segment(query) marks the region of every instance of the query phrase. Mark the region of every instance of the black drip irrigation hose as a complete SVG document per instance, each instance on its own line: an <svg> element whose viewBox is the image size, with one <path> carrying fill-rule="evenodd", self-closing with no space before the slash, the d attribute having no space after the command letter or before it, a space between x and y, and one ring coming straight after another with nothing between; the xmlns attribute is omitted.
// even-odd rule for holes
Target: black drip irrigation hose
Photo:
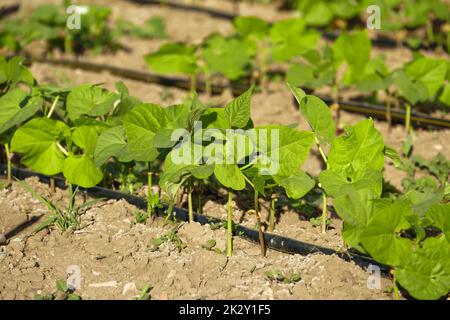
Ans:
<svg viewBox="0 0 450 320"><path fill-rule="evenodd" d="M106 71L113 75L148 83L153 83L169 87L174 87L186 90L190 90L190 81L187 79L157 75L149 72L139 71L117 67L111 65L65 59L37 58L31 58L25 62L29 64L34 62L45 63L73 68L77 68L93 72L102 72ZM384 106L355 101L339 101L340 109L347 111L373 117L382 120L386 120L386 109ZM441 129L450 129L450 120L438 118L426 115L420 115L416 113L411 113L411 121L414 126L427 128L430 127ZM393 122L399 123L403 124L407 113L403 110L392 109L391 113ZM230 87L234 95L238 95L246 91L249 86L242 84L234 84ZM212 94L220 94L229 87L223 85L212 84ZM205 92L205 83L202 81L198 81L197 92ZM324 97L319 97L328 104L333 103L332 99Z"/></svg>
<svg viewBox="0 0 450 320"><path fill-rule="evenodd" d="M0 20L16 12L17 12L20 7L20 4L14 4L12 5L11 5L3 7L0 8Z"/></svg>
<svg viewBox="0 0 450 320"><path fill-rule="evenodd" d="M321 253L327 255L335 255L344 260L349 262L353 262L361 267L366 268L372 265L378 266L385 275L390 271L388 267L379 263L368 257L349 252L339 252L333 249L320 246L277 235L265 232L264 239L267 247L284 253L305 255L313 253ZM146 210L147 206L146 200L142 198L101 187L95 187L91 188L78 188L93 197L120 200L125 200L129 203L141 209ZM12 168L12 175L16 178L20 180L30 177L38 177L41 182L49 183L49 177L29 170L18 168ZM239 225L236 225L235 234L253 243L259 243L259 235L258 231ZM194 213L194 221L198 222L203 225L208 224L222 224L227 223L223 220L205 215ZM173 217L179 221L189 221L189 216L187 211L181 208L173 207ZM66 187L64 179L60 177L54 177L56 186L62 188ZM163 215L167 214L168 205L164 205L162 209L157 213ZM1 165L3 174L5 170L5 164Z"/></svg>
<svg viewBox="0 0 450 320"><path fill-rule="evenodd" d="M240 15L229 13L223 11L202 6L181 3L171 0L124 0L126 1L146 5L155 5L166 6L177 10L201 13L209 15L212 17L231 21ZM399 42L385 36L381 36L371 40L373 45L382 48L394 48L400 45L412 49L406 40L399 43ZM341 33L337 31L333 32L327 31L322 31L323 37L328 40L335 40ZM439 45L435 42L426 45L421 43L418 48L412 48L415 50L419 49L430 50L435 50Z"/></svg>

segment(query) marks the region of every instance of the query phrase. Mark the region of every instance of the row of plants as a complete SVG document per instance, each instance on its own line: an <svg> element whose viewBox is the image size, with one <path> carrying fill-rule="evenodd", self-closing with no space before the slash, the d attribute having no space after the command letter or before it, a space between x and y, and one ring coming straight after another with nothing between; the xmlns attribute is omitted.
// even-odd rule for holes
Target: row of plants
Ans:
<svg viewBox="0 0 450 320"><path fill-rule="evenodd" d="M326 87L331 89L331 94L334 101L333 108L336 112L336 124L339 125L339 101L343 91L352 90L364 95L370 102L375 101L386 105L386 118L390 125L392 120L391 111L392 106L400 107L406 110L406 131L410 131L411 108L417 105L440 105L446 110L450 105L450 62L446 59L432 58L416 53L413 59L395 70L390 70L385 63L385 56L381 54L376 57L372 57L372 46L367 31L357 31L343 34L330 44L319 45L320 35L316 30L308 29L304 20L295 18L280 21L270 25L256 17L239 17L234 20L235 34L227 37L217 33L212 34L199 44L173 43L169 42L163 45L156 51L145 56L146 61L152 71L163 74L182 75L191 77L192 90L196 89L196 78L201 77L205 78L206 91L210 93L212 80L216 76L224 77L235 84L249 79L253 83L257 83L264 89L271 71L286 65L285 80L297 86L314 90ZM279 78L280 73L274 77Z"/></svg>
<svg viewBox="0 0 450 320"><path fill-rule="evenodd" d="M39 5L28 14L23 14L15 18L2 21L0 25L0 48L11 53L21 53L28 47L34 45L42 47L44 45L49 53L56 48L68 54L81 52L91 49L95 53L114 51L122 47L118 39L125 35L143 39L156 38L161 39L166 37L164 22L161 17L154 17L146 21L142 27L124 19L119 19L112 24L111 17L111 8L93 5L73 6L70 0L65 0L61 5L53 4L47 4ZM67 24L73 24L70 30Z"/></svg>
<svg viewBox="0 0 450 320"><path fill-rule="evenodd" d="M288 85L299 104L300 113L310 125L310 130L300 130L293 126L271 125L255 127L251 119L250 106L253 87L221 108L205 106L194 93L181 104L166 107L144 102L130 95L125 85L119 81L114 92L89 84L68 88L62 88L37 84L30 72L23 66L19 57L0 60L0 135L7 158L8 176L11 180L11 162L13 153L20 155L20 163L30 169L50 177L63 176L67 181L70 203L68 209L60 209L31 189L32 193L48 206L53 214L40 229L58 227L63 230L82 228L79 217L84 207L74 207L73 185L88 188L105 182L109 163L129 164L138 163L145 165L148 188L148 216L152 216L163 203L167 203L166 220L170 219L173 208L180 193L187 193L189 220L193 221L193 199L199 187L224 188L228 191L227 206L227 255L231 257L234 226L232 200L235 192L252 194L255 200L253 208L261 238L261 254L265 253L259 198L289 198L299 202L312 192L320 192L322 199L322 228L325 232L328 218L327 201L331 197L336 212L344 222L342 237L349 247L370 256L379 262L390 266L394 275L395 292L398 298L398 284L417 299L436 299L446 295L450 288L449 229L450 217L448 164L420 162L438 177L433 188L409 185L409 191L403 194L396 192L385 193L382 172L387 157L399 168L406 169L412 161L407 148L403 158L386 144L370 118L345 128L344 134L337 135L332 113L322 100L294 86ZM326 168L315 179L301 169L315 144ZM163 192L161 196L151 188L156 179ZM274 208L268 217L273 227Z"/></svg>
<svg viewBox="0 0 450 320"><path fill-rule="evenodd" d="M406 41L411 48L416 48L423 45L437 44L448 51L450 47L450 13L448 1L440 0L410 0L406 1L400 0L321 0L317 1L307 0L283 0L279 8L291 10L305 21L308 26L319 28L332 31L337 30L343 31L366 27L368 20L373 25L375 19L379 19L379 33L393 37L398 41ZM272 2L269 0L263 0L262 2Z"/></svg>

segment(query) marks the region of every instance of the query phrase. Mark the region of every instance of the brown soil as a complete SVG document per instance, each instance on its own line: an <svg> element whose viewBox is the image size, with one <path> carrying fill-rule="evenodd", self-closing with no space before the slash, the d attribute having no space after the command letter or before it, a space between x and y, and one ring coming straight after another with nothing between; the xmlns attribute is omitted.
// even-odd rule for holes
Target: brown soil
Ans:
<svg viewBox="0 0 450 320"><path fill-rule="evenodd" d="M77 292L83 299L130 299L136 297L145 285L153 285L151 295L153 299L370 299L385 299L392 298L382 290L391 284L390 280L382 279L382 288L378 290L367 289L368 273L353 263L346 262L336 256L328 256L317 253L305 256L284 254L269 250L266 259L259 255L259 246L236 237L234 241L234 255L228 259L224 254L206 250L201 246L211 239L216 240L218 249L224 251L226 247L226 229L212 230L208 225L202 226L197 223L182 225L177 234L187 246L181 252L171 243L165 243L156 251L152 251L151 240L167 233L174 225L164 226L159 218L152 223L146 225L133 223L136 208L124 201L109 200L99 203L82 215L81 221L90 225L76 233L61 233L57 230L40 232L33 236L28 236L38 223L30 225L17 235L9 239L8 245L0 247L0 299L30 299L37 293L50 293L55 291L55 281L66 277L67 267L77 265L81 272L81 287ZM0 191L0 223L3 233L37 217L44 215L48 210L17 183ZM278 283L267 279L264 274L268 271L279 271L288 276L298 272L301 276L301 281L289 284ZM29 178L25 182L48 197L48 186L38 182L36 178ZM310 227L296 224L296 228L306 234L313 232ZM58 190L52 199L64 201L64 190ZM334 246L340 241L330 233L326 237ZM207 215L213 207L207 205L204 210Z"/></svg>

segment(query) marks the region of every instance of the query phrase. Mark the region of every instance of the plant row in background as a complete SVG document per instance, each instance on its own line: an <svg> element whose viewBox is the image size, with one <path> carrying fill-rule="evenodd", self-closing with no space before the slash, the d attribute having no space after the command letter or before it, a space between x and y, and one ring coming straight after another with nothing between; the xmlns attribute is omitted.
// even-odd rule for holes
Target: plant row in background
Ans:
<svg viewBox="0 0 450 320"><path fill-rule="evenodd" d="M384 144L383 137L369 118L346 128L344 134L336 135L333 117L327 105L320 99L294 86L289 85L300 106L300 112L310 125L310 130L300 130L291 126L274 125L254 127L250 114L250 105L253 87L221 108L213 108L203 105L194 94L181 104L166 107L144 102L131 96L123 83L117 83L115 93L94 85L87 84L70 88L62 88L37 84L30 72L22 65L19 56L8 60L0 59L0 136L7 157L9 178L13 152L20 155L22 164L34 171L50 176L62 176L67 180L70 203L69 210L62 210L26 186L37 197L54 213L42 228L58 227L64 230L80 228L79 215L84 206L74 207L72 185L90 188L98 184L113 187L111 166L121 173L115 177L128 176L130 169L140 163L148 182L148 216L153 215L162 202L168 203L167 221L181 191L187 193L189 217L193 222L193 200L201 187L216 188L222 187L228 190L228 239L227 254L232 255L232 238L234 229L232 199L235 192L248 193L254 196L253 211L257 218L257 227L262 237L262 219L258 206L260 198L288 198L304 202L306 195L319 191L323 202L322 227L325 231L328 216L326 201L331 198L336 212L344 222L342 237L350 248L369 255L377 261L392 267L396 292L398 283L412 296L419 299L436 299L446 295L450 288L450 206L449 202L450 188L448 182L449 162L441 158L428 162L418 157L411 157L411 143L405 146L402 156ZM387 157L400 169L409 172L405 185L406 193L393 192L383 182L382 171ZM300 169L310 152L314 144L318 149L326 169L315 179ZM244 130L251 130L255 133L277 133L278 144L267 150L251 143ZM431 175L428 179L414 180L415 165L427 168ZM202 130L212 129L210 139L196 140L196 132L200 123ZM154 178L158 178L158 183L163 191L162 199L151 188ZM232 159L231 163L221 163L214 161L219 152ZM190 163L180 163L173 160L181 154L190 156ZM233 152L237 140L247 147ZM184 134L174 141L173 136L180 128ZM273 229L274 206L269 217ZM279 170L267 171L273 165L278 166ZM264 242L261 236L261 250L264 255Z"/></svg>
<svg viewBox="0 0 450 320"><path fill-rule="evenodd" d="M386 106L386 119L391 123L391 106L402 106L406 111L406 127L409 132L411 107L420 104L438 104L447 109L450 105L450 63L448 59L432 58L416 53L413 60L394 70L389 70L385 63L385 58L382 54L372 58L372 47L367 31L357 31L339 36L332 44L320 45L320 34L315 30L306 28L304 20L294 18L280 21L270 25L260 19L253 17L239 17L234 20L235 34L230 37L215 33L206 38L202 43L197 45L182 43L166 43L153 53L148 54L145 58L151 70L158 73L191 76L192 90L195 90L197 77L201 76L205 79L206 91L211 93L211 81L214 76L219 75L237 83L250 79L252 83L258 83L264 88L271 70L287 65L285 80L295 85L310 89L330 88L336 111L336 120L339 119L339 100L344 90L353 90L365 96L370 101L382 101Z"/></svg>
<svg viewBox="0 0 450 320"><path fill-rule="evenodd" d="M64 1L62 5L46 4L38 6L31 13L0 22L0 47L9 52L19 53L31 46L45 47L48 52L57 48L69 54L81 52L90 49L97 53L116 50L121 48L117 38L126 35L143 39L156 38L160 39L166 37L164 22L161 17L150 18L141 27L125 19L118 19L114 24L110 21L111 8L93 5L87 6L79 6L80 13L74 11L66 12L71 5L70 1ZM79 28L74 25L72 29L68 29L67 24L71 17L79 13Z"/></svg>
<svg viewBox="0 0 450 320"><path fill-rule="evenodd" d="M331 88L336 123L339 128L339 99L344 90L352 90L366 96L369 101L381 102L386 105L386 119L391 125L391 108L400 106L406 110L406 130L410 131L411 107L422 104L437 104L447 109L450 105L450 62L446 59L429 58L416 53L413 60L394 70L389 70L385 63L383 54L372 58L372 47L367 31L357 31L341 35L332 43L321 44L320 33L316 30L308 28L308 19L292 18L276 22L272 25L256 17L239 17L234 20L235 33L229 37L215 33L206 38L201 44L195 45L184 43L166 43L155 52L148 54L145 58L151 69L157 73L190 76L194 92L198 76L204 78L207 92L211 92L212 79L217 75L227 78L232 82L245 82L248 78L253 83L266 87L267 80L274 70L284 69L285 80L297 86L314 90L326 87ZM91 48L96 51L118 48L117 36L125 34L146 38L165 38L164 24L162 18L153 18L147 21L143 28L125 20L119 20L112 29L108 19L111 12L109 8L92 6L86 7L87 11L82 16L81 30L68 30L66 26L67 15L64 10L70 4L66 2L63 6L53 5L38 6L28 17L4 21L0 34L0 46L8 48L13 52L17 52L37 40L45 40L50 48L58 47L68 52Z"/></svg>

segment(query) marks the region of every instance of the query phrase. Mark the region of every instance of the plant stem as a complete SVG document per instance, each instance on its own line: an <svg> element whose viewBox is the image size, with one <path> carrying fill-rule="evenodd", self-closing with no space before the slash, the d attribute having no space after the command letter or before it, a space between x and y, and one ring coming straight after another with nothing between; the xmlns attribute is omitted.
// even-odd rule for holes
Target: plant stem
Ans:
<svg viewBox="0 0 450 320"><path fill-rule="evenodd" d="M386 119L388 123L388 131L390 134L392 127L392 122L391 105L391 98L389 94L388 90L386 90Z"/></svg>
<svg viewBox="0 0 450 320"><path fill-rule="evenodd" d="M269 231L272 232L274 231L275 217L275 209L276 193L273 193L271 196L271 202L269 214Z"/></svg>
<svg viewBox="0 0 450 320"><path fill-rule="evenodd" d="M153 211L152 213L153 209L151 204L152 202L152 176L153 174L151 170L151 164L149 161L148 166L148 171L147 176L148 180L147 182L148 186L147 197L147 213L148 217L152 217Z"/></svg>
<svg viewBox="0 0 450 320"><path fill-rule="evenodd" d="M332 89L333 103L335 122L336 132L339 132L340 118L340 113L339 98L339 94L338 85L335 83L334 82Z"/></svg>
<svg viewBox="0 0 450 320"><path fill-rule="evenodd" d="M205 74L205 89L207 97L211 97L212 95L212 83L210 75L208 74L209 73Z"/></svg>
<svg viewBox="0 0 450 320"><path fill-rule="evenodd" d="M66 54L72 54L73 52L73 38L69 31L69 33L65 36L64 41L64 50Z"/></svg>
<svg viewBox="0 0 450 320"><path fill-rule="evenodd" d="M74 204L73 191L72 185L71 183L67 181L68 191L69 205L68 203L69 213L72 212Z"/></svg>
<svg viewBox="0 0 450 320"><path fill-rule="evenodd" d="M197 75L195 74L191 76L190 89L191 92L196 92L197 88Z"/></svg>
<svg viewBox="0 0 450 320"><path fill-rule="evenodd" d="M55 179L52 175L50 178L50 190L53 195L56 191L55 183Z"/></svg>
<svg viewBox="0 0 450 320"><path fill-rule="evenodd" d="M166 223L172 214L173 210L173 201L170 201L168 204L167 214L164 220L164 223Z"/></svg>
<svg viewBox="0 0 450 320"><path fill-rule="evenodd" d="M259 210L258 195L259 195L257 190L255 188L254 191L254 208L256 216L258 228L260 244L261 252L261 256L265 256L266 249L265 248L265 243L264 234L262 228L260 215Z"/></svg>
<svg viewBox="0 0 450 320"><path fill-rule="evenodd" d="M323 199L322 206L323 206L322 211L322 233L326 233L327 221L328 216L327 209L327 197L324 191L322 194Z"/></svg>
<svg viewBox="0 0 450 320"><path fill-rule="evenodd" d="M261 88L265 91L266 87L266 83L267 65L267 59L266 46L265 41L261 44L260 59L260 73L261 71L260 80L260 84Z"/></svg>
<svg viewBox="0 0 450 320"><path fill-rule="evenodd" d="M47 113L47 118L50 118L52 116L52 112L53 113L59 99L59 96L56 96L55 100L53 101L55 102L53 102L48 114Z"/></svg>
<svg viewBox="0 0 450 320"><path fill-rule="evenodd" d="M396 279L396 272L397 271L393 270L393 282L394 292L394 296L395 300L399 300L399 292Z"/></svg>
<svg viewBox="0 0 450 320"><path fill-rule="evenodd" d="M233 229L232 212L232 196L233 196L231 188L229 188L228 191L228 203L227 207L228 211L227 224L227 256L230 257L232 256L232 242L233 232L232 227Z"/></svg>
<svg viewBox="0 0 450 320"><path fill-rule="evenodd" d="M12 179L12 175L11 170L12 172L11 165L11 155L9 145L7 142L4 146L5 148L6 157L7 161L7 180L10 182Z"/></svg>
<svg viewBox="0 0 450 320"><path fill-rule="evenodd" d="M192 181L189 181L188 192L188 207L189 223L190 223L194 222L193 211L192 194L193 190L192 185Z"/></svg>
<svg viewBox="0 0 450 320"><path fill-rule="evenodd" d="M412 129L411 124L411 105L409 103L405 103L406 110L405 125L406 133L409 134Z"/></svg>

